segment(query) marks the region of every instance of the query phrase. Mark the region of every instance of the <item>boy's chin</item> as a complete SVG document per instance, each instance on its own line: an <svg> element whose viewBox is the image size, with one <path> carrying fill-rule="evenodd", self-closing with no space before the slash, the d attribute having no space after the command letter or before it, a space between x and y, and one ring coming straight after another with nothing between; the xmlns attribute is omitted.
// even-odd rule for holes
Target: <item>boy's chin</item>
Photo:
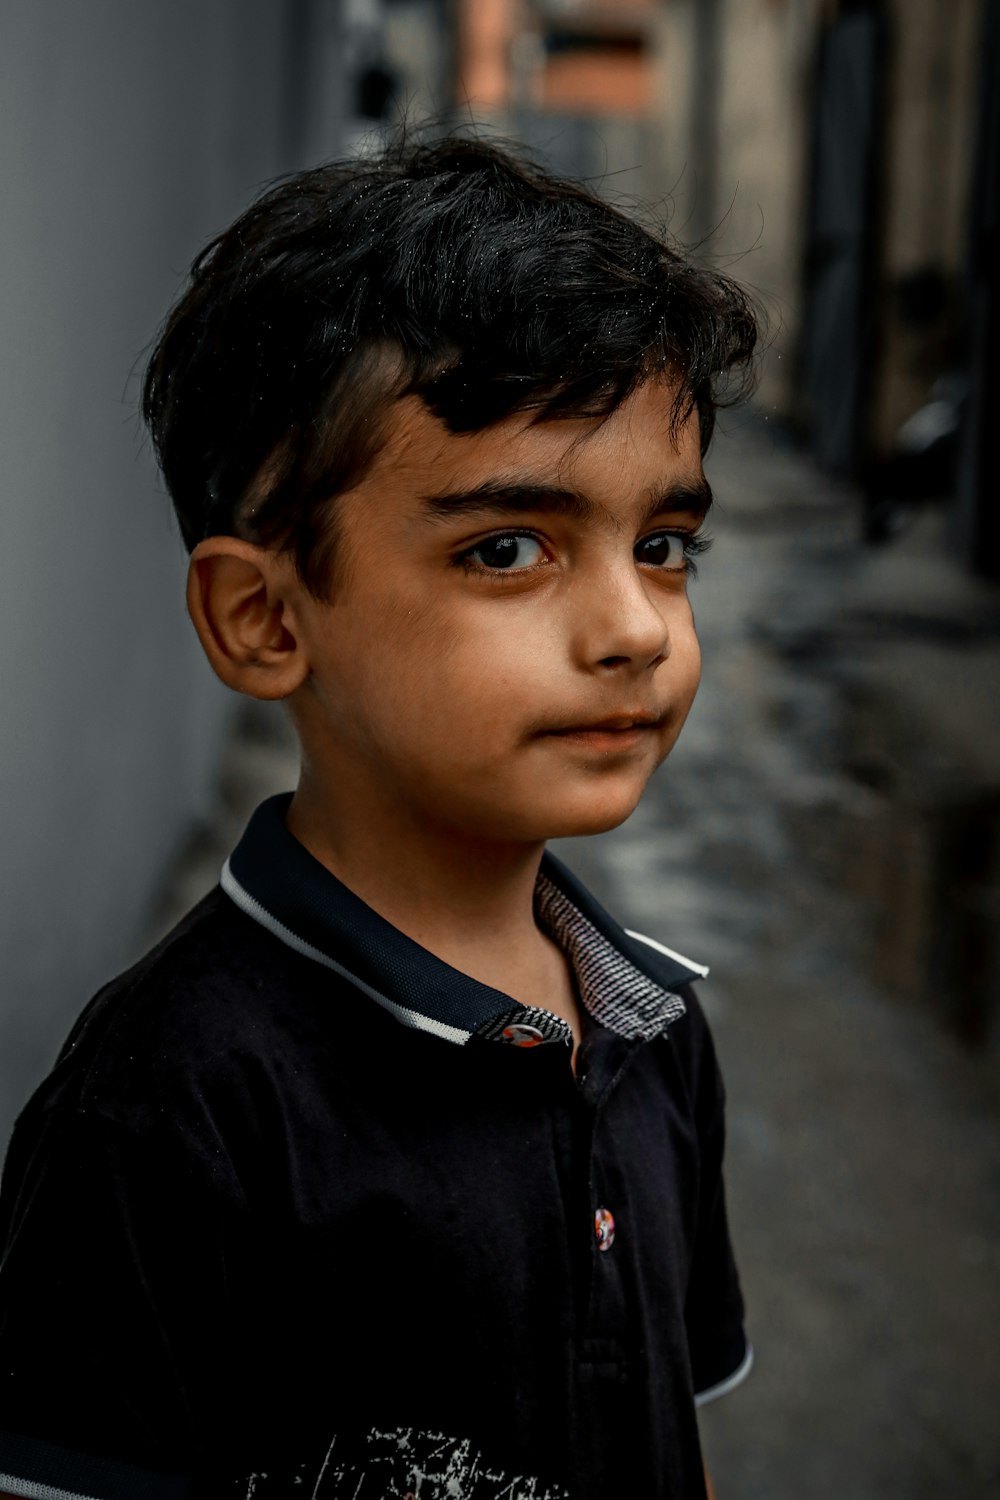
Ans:
<svg viewBox="0 0 1000 1500"><path fill-rule="evenodd" d="M453 799L449 808L449 823L466 838L505 845L541 845L552 839L584 837L604 833L620 826L630 817L641 799L648 776L613 785L563 785L553 788L543 801L539 800L536 788L525 797L495 801L486 810L478 798L463 803L461 798ZM452 821L458 813L458 824Z"/></svg>
<svg viewBox="0 0 1000 1500"><path fill-rule="evenodd" d="M589 836L607 832L622 825L633 813L641 797L641 792L633 796L595 800L586 805L561 809L555 806L549 810L545 839L551 839Z"/></svg>

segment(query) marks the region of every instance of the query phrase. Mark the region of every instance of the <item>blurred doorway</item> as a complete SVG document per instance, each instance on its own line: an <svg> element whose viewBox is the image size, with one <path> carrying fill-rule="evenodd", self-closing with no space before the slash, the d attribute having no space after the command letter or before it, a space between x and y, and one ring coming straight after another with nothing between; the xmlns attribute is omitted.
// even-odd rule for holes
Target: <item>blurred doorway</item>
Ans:
<svg viewBox="0 0 1000 1500"><path fill-rule="evenodd" d="M804 417L817 459L827 471L848 476L857 472L863 458L866 434L865 417L874 328L873 307L877 226L876 189L882 130L881 78L885 44L885 24L879 0L860 0L842 4L820 33L814 101L812 175L806 247L806 292L802 350Z"/></svg>

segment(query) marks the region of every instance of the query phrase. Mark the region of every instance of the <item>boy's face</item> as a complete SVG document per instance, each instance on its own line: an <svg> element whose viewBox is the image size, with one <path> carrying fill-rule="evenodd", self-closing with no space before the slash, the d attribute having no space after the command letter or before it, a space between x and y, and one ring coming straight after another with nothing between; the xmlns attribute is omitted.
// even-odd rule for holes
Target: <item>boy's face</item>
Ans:
<svg viewBox="0 0 1000 1500"><path fill-rule="evenodd" d="M626 819L680 731L699 682L699 652L687 589L685 549L701 521L709 494L702 473L697 416L688 421L675 445L669 433L670 388L650 380L607 420L573 419L538 423L521 414L473 435L454 435L415 397L399 402L390 416L385 446L361 485L336 500L338 547L332 599L324 603L303 594L296 611L310 673L293 704L304 744L306 773L357 809L361 798L385 817L478 841L524 843L609 829Z"/></svg>

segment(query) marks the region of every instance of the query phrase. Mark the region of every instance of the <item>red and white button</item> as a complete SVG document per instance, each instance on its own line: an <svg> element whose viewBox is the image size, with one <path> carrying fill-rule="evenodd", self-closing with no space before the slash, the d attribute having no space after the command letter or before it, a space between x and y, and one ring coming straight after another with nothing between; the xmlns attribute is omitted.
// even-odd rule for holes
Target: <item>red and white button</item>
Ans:
<svg viewBox="0 0 1000 1500"><path fill-rule="evenodd" d="M606 1208L600 1207L595 1211L594 1224L597 1247L600 1252L606 1252L612 1247L615 1237L615 1222L613 1214Z"/></svg>
<svg viewBox="0 0 1000 1500"><path fill-rule="evenodd" d="M537 1027L529 1024L513 1023L503 1028L501 1035L504 1041L512 1045L523 1048L536 1047L545 1041L544 1033Z"/></svg>

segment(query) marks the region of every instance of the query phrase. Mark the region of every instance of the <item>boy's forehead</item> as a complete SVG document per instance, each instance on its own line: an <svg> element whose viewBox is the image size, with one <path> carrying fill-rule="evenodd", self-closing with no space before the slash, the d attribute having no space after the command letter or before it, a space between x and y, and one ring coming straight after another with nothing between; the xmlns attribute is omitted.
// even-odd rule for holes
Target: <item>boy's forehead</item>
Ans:
<svg viewBox="0 0 1000 1500"><path fill-rule="evenodd" d="M384 440L367 478L378 488L390 482L395 495L404 491L416 501L466 491L491 480L521 480L594 492L595 499L618 490L656 490L679 480L696 487L703 484L700 429L696 410L677 428L671 420L674 391L667 383L650 380L641 386L607 418L573 417L535 421L533 412L520 412L486 428L467 433L455 433L416 396L404 396L392 405L384 421Z"/></svg>

